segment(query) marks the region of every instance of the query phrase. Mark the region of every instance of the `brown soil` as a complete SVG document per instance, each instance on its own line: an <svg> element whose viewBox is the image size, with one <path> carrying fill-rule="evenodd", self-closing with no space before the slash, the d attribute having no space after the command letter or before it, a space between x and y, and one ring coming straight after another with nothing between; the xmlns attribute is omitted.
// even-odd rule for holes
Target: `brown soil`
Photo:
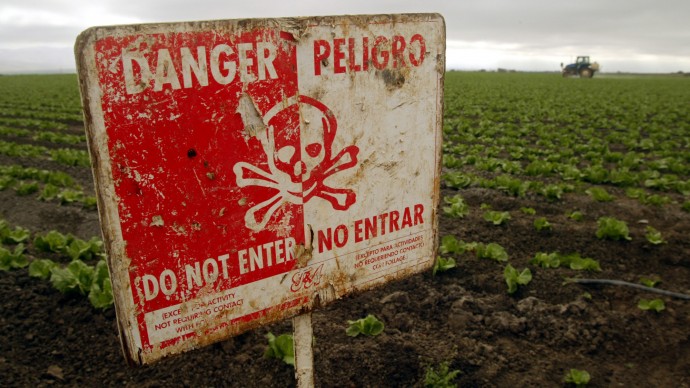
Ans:
<svg viewBox="0 0 690 388"><path fill-rule="evenodd" d="M661 288L690 293L690 214L680 211L677 203L662 207L644 206L621 195L614 203L595 203L585 194L567 194L561 202L546 202L542 197L515 198L484 189L468 189L461 192L473 211L465 219L440 218L441 237L450 233L465 241L498 242L508 251L512 266L531 269L535 279L512 296L507 293L502 274L505 263L478 259L468 253L457 257L458 267L442 274L423 273L367 293L348 297L314 313L316 386L423 386L426 368L444 362L461 371L455 381L460 386L504 387L513 386L564 386L563 379L569 368L586 369L592 376L592 387L626 386L690 387L690 302L614 286L563 285L563 278L573 276L615 279L637 282L641 276L662 278ZM60 294L47 282L28 277L26 268L0 273L0 379L3 386L238 386L295 386L292 368L277 360L264 358L265 334L291 332L289 321L262 328L214 345L141 368L128 368L120 352L114 311L95 311L85 298ZM75 234L86 239L99 234L97 212L37 201L33 196L19 197L11 189L0 193L0 217L38 233L52 229ZM583 273L567 269L541 269L527 263L536 252L574 252L600 261L602 273ZM633 240L624 242L596 239L596 218L606 215L628 221ZM374 338L352 338L345 335L346 322L372 313L386 323L385 332ZM506 226L494 226L482 219L481 203L510 212L513 218ZM667 309L659 313L638 310L638 299L658 297L664 299ZM668 242L654 247L643 238L645 225L655 226ZM551 232L537 232L531 223L537 215L546 217L554 226ZM582 222L571 221L564 213L578 209L586 216ZM534 207L536 216L524 215L520 207ZM89 176L86 168L73 175ZM33 161L12 161L29 165Z"/></svg>

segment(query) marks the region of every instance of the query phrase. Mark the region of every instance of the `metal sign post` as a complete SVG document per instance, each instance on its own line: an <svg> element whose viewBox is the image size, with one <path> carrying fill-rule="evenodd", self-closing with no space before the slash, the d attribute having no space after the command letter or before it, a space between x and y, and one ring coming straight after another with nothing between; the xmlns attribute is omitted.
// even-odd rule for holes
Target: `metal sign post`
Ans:
<svg viewBox="0 0 690 388"><path fill-rule="evenodd" d="M309 311L352 292L361 291L430 268L435 258L441 153L442 98L445 52L445 25L438 14L409 14L270 19L226 20L91 28L80 35L75 48L99 209L124 354L132 364L145 364ZM309 314L295 318L297 350L311 348ZM308 352L297 354L300 381L311 369Z"/></svg>

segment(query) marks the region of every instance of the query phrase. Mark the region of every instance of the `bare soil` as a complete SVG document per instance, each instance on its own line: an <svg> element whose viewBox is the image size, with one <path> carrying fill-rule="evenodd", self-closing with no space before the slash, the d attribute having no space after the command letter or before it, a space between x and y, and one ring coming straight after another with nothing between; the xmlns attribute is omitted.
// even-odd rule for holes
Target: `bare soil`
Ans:
<svg viewBox="0 0 690 388"><path fill-rule="evenodd" d="M591 386L690 387L690 302L623 287L564 284L564 278L575 276L638 281L641 276L661 278L660 288L690 293L690 215L673 203L662 207L644 206L621 195L613 203L596 203L584 194L566 194L561 202L549 202L540 197L516 198L485 189L468 189L461 192L473 211L463 219L440 218L441 237L450 233L465 241L501 243L516 268L530 267L535 279L515 294L509 295L502 276L505 263L478 259L470 252L457 257L458 268L434 276L430 273L419 274L363 294L348 297L314 313L316 385L324 387L344 386L361 387L424 386L425 368L445 362L461 372L454 382L463 387L564 386L563 379L569 368L585 369L592 375ZM220 343L141 368L129 368L121 355L114 311L96 311L84 297L62 295L47 282L29 277L26 269L0 272L0 375L1 386L221 386L246 387L295 385L292 368L278 360L263 358L268 331L277 334L291 332L290 321L258 329ZM0 217L38 233L55 229L87 239L99 234L97 212L38 201L33 196L19 197L11 190L0 191ZM600 261L601 273L584 273L564 268L544 270L527 263L538 251L580 254ZM608 241L595 238L596 218L610 215L628 222L633 241ZM377 337L346 337L346 321L366 316L373 313L385 323L385 331ZM495 226L482 219L481 203L512 213L512 220L505 226ZM667 308L659 313L639 310L638 299L658 297L664 300ZM661 230L668 243L653 247L643 237L646 224ZM537 232L532 223L537 216L545 216L554 226L551 232ZM89 189L90 173L85 169L71 172ZM565 215L574 209L584 212L585 219L577 223ZM536 217L522 214L520 207L536 208ZM10 162L36 166L36 160L14 160ZM456 194L444 188L443 195Z"/></svg>

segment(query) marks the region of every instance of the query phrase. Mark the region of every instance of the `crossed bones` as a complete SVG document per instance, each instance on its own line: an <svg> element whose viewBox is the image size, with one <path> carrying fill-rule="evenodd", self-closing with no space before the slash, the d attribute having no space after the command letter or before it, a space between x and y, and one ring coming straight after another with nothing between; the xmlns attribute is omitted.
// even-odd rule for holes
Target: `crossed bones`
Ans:
<svg viewBox="0 0 690 388"><path fill-rule="evenodd" d="M265 171L259 167L246 162L237 162L233 168L236 178L236 182L239 187L256 186L279 190L274 196L250 208L245 215L245 225L250 229L257 231L262 230L269 221L271 217L285 201L299 205L307 202L314 196L327 200L335 210L347 210L356 200L356 195L353 190L341 188L333 188L324 183L325 179L340 171L348 169L356 165L359 148L353 145L345 147L336 156L332 158L332 145L337 129L337 122L332 112L322 103L310 97L300 95L289 98L285 104L279 103L266 113L262 119L265 129L256 134L267 157L269 171ZM274 126L268 124L275 115L293 105L298 103L309 104L322 112L324 160L307 172L308 178L300 182L294 182L289 173L283 171L276 166L275 131Z"/></svg>

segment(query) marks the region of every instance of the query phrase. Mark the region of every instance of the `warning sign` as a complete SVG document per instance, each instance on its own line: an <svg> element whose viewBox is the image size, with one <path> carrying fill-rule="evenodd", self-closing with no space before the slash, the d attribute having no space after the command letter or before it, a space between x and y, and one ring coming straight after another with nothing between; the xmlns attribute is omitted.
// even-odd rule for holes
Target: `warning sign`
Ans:
<svg viewBox="0 0 690 388"><path fill-rule="evenodd" d="M104 237L106 242L123 345L128 360L141 365L306 311L350 293L429 268L433 264L436 240L445 41L444 19L434 14L235 20L91 28L77 40L76 53Z"/></svg>

